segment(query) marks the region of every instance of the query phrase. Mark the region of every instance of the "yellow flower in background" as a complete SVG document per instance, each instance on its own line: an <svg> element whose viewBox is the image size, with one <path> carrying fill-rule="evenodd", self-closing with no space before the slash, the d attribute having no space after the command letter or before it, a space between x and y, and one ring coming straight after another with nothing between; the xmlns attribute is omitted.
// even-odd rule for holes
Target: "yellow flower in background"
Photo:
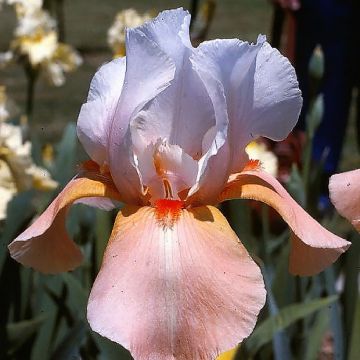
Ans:
<svg viewBox="0 0 360 360"><path fill-rule="evenodd" d="M19 192L29 190L32 188L39 190L47 191L55 189L59 184L51 178L51 176L47 170L34 164L31 155L31 145L30 141L22 142L21 127L6 123L1 123L0 126L0 221L6 217L6 208L9 201Z"/></svg>
<svg viewBox="0 0 360 360"><path fill-rule="evenodd" d="M107 38L108 43L114 54L114 58L124 56L125 54L125 32L126 28L132 28L137 27L141 25L145 22L151 19L153 17L148 13L140 14L134 9L130 8L119 12L116 16L114 22L108 31Z"/></svg>
<svg viewBox="0 0 360 360"><path fill-rule="evenodd" d="M31 142L27 141L23 142L21 126L5 123L0 124L0 160L6 163L13 177L13 181L16 185L16 190L21 191L28 190L33 187L40 190L51 190L56 188L57 184L51 177L47 170L35 165L31 157Z"/></svg>
<svg viewBox="0 0 360 360"><path fill-rule="evenodd" d="M12 44L12 47L16 49L23 55L28 56L29 61L34 68L44 62L52 61L51 60L58 46L57 35L55 31L52 31L48 33L42 31L38 32L29 36L22 36L15 39Z"/></svg>
<svg viewBox="0 0 360 360"><path fill-rule="evenodd" d="M265 171L275 177L277 176L278 172L278 160L275 154L267 148L266 144L261 142L253 141L248 144L245 150L251 160L259 160L264 171Z"/></svg>
<svg viewBox="0 0 360 360"><path fill-rule="evenodd" d="M8 202L19 192L28 190L32 188L45 191L54 190L59 184L51 178L51 176L47 170L34 164L31 155L31 141L23 141L22 131L22 127L4 122L10 118L11 113L7 109L7 98L5 88L0 86L0 180L0 220L6 218L6 210Z"/></svg>
<svg viewBox="0 0 360 360"><path fill-rule="evenodd" d="M62 86L65 82L65 78L64 74L70 72L75 71L82 63L82 59L78 52L74 50L71 46L62 43L58 43L55 51L52 57L49 61L45 63L44 69L46 73L48 79L52 84L56 86Z"/></svg>
<svg viewBox="0 0 360 360"><path fill-rule="evenodd" d="M26 1L24 0L9 0L8 3L15 6L18 22L17 26L14 32L14 39L11 43L11 47L10 51L0 54L0 65L5 65L14 60L25 60L33 68L37 70L42 70L52 85L59 86L63 85L65 81L65 73L73 71L82 64L82 59L79 53L75 49L68 45L59 42L56 26L56 21L45 11L41 7L43 1L35 0Z"/></svg>

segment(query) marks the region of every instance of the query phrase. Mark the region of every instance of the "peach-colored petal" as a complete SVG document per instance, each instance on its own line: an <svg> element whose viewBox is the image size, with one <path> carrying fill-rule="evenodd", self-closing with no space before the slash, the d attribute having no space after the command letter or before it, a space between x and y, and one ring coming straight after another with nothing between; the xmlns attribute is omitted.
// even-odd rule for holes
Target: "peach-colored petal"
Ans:
<svg viewBox="0 0 360 360"><path fill-rule="evenodd" d="M351 222L351 223L360 233L360 169L334 175L330 178L329 187L330 197L332 202L340 214Z"/></svg>
<svg viewBox="0 0 360 360"><path fill-rule="evenodd" d="M73 202L80 198L89 197L105 197L120 200L117 192L111 183L109 179L104 176L87 173L93 178L85 177L79 177L72 179L57 197L34 223L14 240L8 247L12 257L23 265L32 267L36 270L46 273L56 273L71 270L78 266L82 260L82 254L80 250L69 237L66 231L65 225L65 221L67 209Z"/></svg>
<svg viewBox="0 0 360 360"><path fill-rule="evenodd" d="M265 292L261 272L231 229L226 220L216 208L210 206L194 208L186 210L176 206L169 208L169 217L151 207L126 207L118 214L112 235L105 253L102 267L91 292L88 307L88 320L93 330L128 348L136 360L201 359L214 359L218 354L235 346L251 333L256 322L256 318L265 301Z"/></svg>
<svg viewBox="0 0 360 360"><path fill-rule="evenodd" d="M291 249L289 264L289 271L295 275L313 275L320 272L333 263L351 245L347 241L333 234L324 228L300 207L291 197L278 181L270 175L259 169L257 170L246 170L231 177L219 200L222 201L228 199L240 198L258 200L263 202L274 208L283 218L288 224L292 230Z"/></svg>

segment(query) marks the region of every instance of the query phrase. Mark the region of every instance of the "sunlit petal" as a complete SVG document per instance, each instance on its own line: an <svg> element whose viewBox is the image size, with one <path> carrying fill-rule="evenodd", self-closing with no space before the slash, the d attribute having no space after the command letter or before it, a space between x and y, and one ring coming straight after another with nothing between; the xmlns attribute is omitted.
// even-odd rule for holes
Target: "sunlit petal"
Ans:
<svg viewBox="0 0 360 360"><path fill-rule="evenodd" d="M46 273L55 273L72 270L80 264L82 260L82 254L80 250L69 237L66 231L65 223L66 213L69 206L78 199L87 197L91 198L96 197L104 197L119 200L119 195L110 181L101 176L96 176L92 178L84 177L78 177L69 182L63 190L36 221L26 230L15 239L9 246L10 253L13 258L24 265L32 267L37 270Z"/></svg>
<svg viewBox="0 0 360 360"><path fill-rule="evenodd" d="M108 145L109 130L116 106L122 90L126 67L125 58L117 59L101 67L94 76L91 82L87 102L82 107L79 116L77 126L77 131L79 139L90 157L100 165L108 161L107 149Z"/></svg>
<svg viewBox="0 0 360 360"><path fill-rule="evenodd" d="M228 140L230 144L232 157L231 162L231 173L241 171L246 158L243 153L246 145L256 137L263 136L276 140L283 140L296 124L302 103L301 95L296 78L295 72L288 60L266 42L264 37L259 36L257 44L250 44L236 39L228 40L215 40L202 43L198 48L196 54L192 60L200 73L209 73L213 79L212 83L204 77L206 88L212 88L214 80L223 86L229 120L229 131Z"/></svg>
<svg viewBox="0 0 360 360"><path fill-rule="evenodd" d="M250 199L262 201L275 209L289 225L292 231L292 243L289 265L289 270L296 275L313 275L323 270L334 262L350 246L349 242L333 234L324 228L297 204L277 180L265 172L260 170L249 170L232 176L227 186L221 195L220 201L237 198Z"/></svg>
<svg viewBox="0 0 360 360"><path fill-rule="evenodd" d="M188 12L181 9L171 11L164 11L153 21L138 28L142 32L159 46L175 64L176 68L175 75L171 85L160 94L144 108L132 122L134 135L140 136L143 140L143 148L151 142L156 142L158 138L166 139L171 144L177 144L187 153L198 160L202 154L202 139L207 131L215 124L214 111L208 94L198 74L193 68L189 58L193 50L189 36L189 30L190 16ZM136 150L141 152L141 147Z"/></svg>
<svg viewBox="0 0 360 360"><path fill-rule="evenodd" d="M151 360L172 359L214 359L219 353L232 348L250 334L255 324L257 316L265 301L265 290L260 270L250 257L220 212L214 207L202 207L185 210L177 209L179 213L171 212L167 216L150 207L125 207L118 216L106 251L101 269L91 292L88 307L88 320L93 330L121 344L130 350L135 359Z"/></svg>
<svg viewBox="0 0 360 360"><path fill-rule="evenodd" d="M129 125L130 122L147 103L169 86L171 80L173 79L175 71L175 65L158 46L158 45L148 38L140 31L136 29L128 29L127 33L126 62L126 71L123 89L117 105L110 130L108 150L109 158L109 163L112 175L117 187L121 192L124 199L127 203L139 203L142 190L142 185L139 177ZM146 66L142 65L146 62Z"/></svg>
<svg viewBox="0 0 360 360"><path fill-rule="evenodd" d="M330 194L331 200L340 214L350 221L353 226L360 232L360 169L334 175L330 178L329 187Z"/></svg>

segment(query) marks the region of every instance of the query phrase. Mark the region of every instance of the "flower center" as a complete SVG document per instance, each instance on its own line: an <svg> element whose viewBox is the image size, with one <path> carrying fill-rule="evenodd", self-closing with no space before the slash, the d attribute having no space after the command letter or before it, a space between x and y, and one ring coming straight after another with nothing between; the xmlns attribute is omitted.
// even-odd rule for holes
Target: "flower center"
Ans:
<svg viewBox="0 0 360 360"><path fill-rule="evenodd" d="M165 199L174 199L174 195L173 191L171 187L171 182L169 181L166 166L163 161L161 151L160 153L159 148L156 148L153 155L153 161L155 169L157 174L161 179L162 180L165 197Z"/></svg>
<svg viewBox="0 0 360 360"><path fill-rule="evenodd" d="M181 214L181 210L184 209L185 205L184 201L179 200L165 199L159 199L155 201L155 211L156 217L158 221L162 226L167 227L172 227L179 218Z"/></svg>
<svg viewBox="0 0 360 360"><path fill-rule="evenodd" d="M167 140L159 138L155 143L151 143L141 152L137 156L137 162L143 185L147 187L147 190L150 195L150 201L153 206L156 200L160 199L177 200L184 200L188 190L196 181L198 169L198 162L185 152L179 145L169 144Z"/></svg>

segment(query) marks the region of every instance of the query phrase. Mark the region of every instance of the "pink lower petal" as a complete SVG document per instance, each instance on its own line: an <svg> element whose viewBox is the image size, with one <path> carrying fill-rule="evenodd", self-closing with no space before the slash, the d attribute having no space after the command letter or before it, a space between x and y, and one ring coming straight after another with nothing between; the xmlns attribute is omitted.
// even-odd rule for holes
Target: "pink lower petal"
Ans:
<svg viewBox="0 0 360 360"><path fill-rule="evenodd" d="M323 270L334 262L350 246L349 242L335 235L324 228L298 205L275 178L260 169L254 170L247 170L232 176L218 201L223 201L227 199L241 198L262 201L275 209L289 225L293 232L292 237L289 267L290 272L296 275L313 275Z"/></svg>
<svg viewBox="0 0 360 360"><path fill-rule="evenodd" d="M176 215L172 212L172 218L164 219L164 214L159 215L153 207L127 207L119 213L104 258L102 267L91 292L88 307L88 320L93 330L121 344L130 350L136 360L199 359L214 359L219 353L232 348L250 334L255 325L257 316L265 301L265 290L260 270L250 257L222 215L216 208L208 206L184 210L170 210L180 212Z"/></svg>
<svg viewBox="0 0 360 360"><path fill-rule="evenodd" d="M360 232L360 169L334 175L330 178L329 187L331 200L336 208L340 214L350 221L353 226Z"/></svg>
<svg viewBox="0 0 360 360"><path fill-rule="evenodd" d="M113 186L107 181L102 181L85 177L79 177L70 181L64 189L37 220L8 246L11 256L23 265L32 267L36 270L46 273L56 273L71 270L78 266L82 260L82 254L80 250L69 237L66 230L65 223L67 208L75 201L80 198L89 197L105 197L119 200L118 194Z"/></svg>

